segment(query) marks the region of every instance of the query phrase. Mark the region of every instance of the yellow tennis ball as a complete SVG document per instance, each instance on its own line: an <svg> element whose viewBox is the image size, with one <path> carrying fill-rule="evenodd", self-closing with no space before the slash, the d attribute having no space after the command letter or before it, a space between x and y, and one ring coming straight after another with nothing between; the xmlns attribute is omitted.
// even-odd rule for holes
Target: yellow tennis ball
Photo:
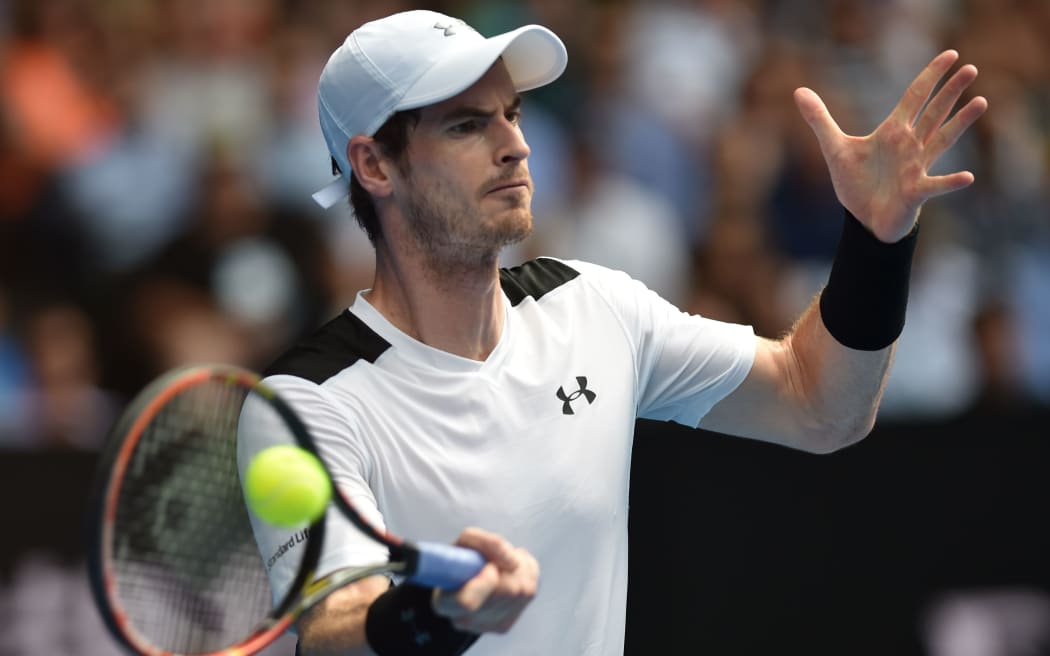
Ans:
<svg viewBox="0 0 1050 656"><path fill-rule="evenodd" d="M295 527L318 519L324 512L331 498L331 483L322 464L312 453L292 445L278 445L263 450L252 459L246 471L244 485L246 498L251 510L268 523L282 527Z"/></svg>

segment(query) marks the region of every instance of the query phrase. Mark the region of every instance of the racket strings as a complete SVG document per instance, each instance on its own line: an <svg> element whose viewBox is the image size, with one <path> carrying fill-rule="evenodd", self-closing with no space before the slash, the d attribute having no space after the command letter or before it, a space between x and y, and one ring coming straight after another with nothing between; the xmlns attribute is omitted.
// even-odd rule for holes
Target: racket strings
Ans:
<svg viewBox="0 0 1050 656"><path fill-rule="evenodd" d="M268 614L271 604L270 590L245 507L237 470L237 421L247 391L238 386L212 381L188 388L164 405L145 429L130 460L120 494L115 521L113 553L116 593L132 627L150 644L171 652L194 653L218 650L242 640Z"/></svg>

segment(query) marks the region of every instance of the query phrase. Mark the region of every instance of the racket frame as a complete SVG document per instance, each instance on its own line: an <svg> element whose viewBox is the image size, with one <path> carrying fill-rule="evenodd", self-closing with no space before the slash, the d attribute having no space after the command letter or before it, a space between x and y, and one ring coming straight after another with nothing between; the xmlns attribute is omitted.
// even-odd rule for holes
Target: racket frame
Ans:
<svg viewBox="0 0 1050 656"><path fill-rule="evenodd" d="M175 656L175 652L158 647L130 621L118 594L116 576L112 569L116 521L122 485L136 449L147 428L166 404L189 389L210 382L218 382L259 394L280 415L300 446L316 454L316 448L304 424L289 406L253 372L234 366L205 364L180 368L165 374L152 382L134 398L115 424L98 464L89 517L88 571L93 595L107 627L123 646L145 656ZM198 653L193 656L214 656L252 654L271 643L286 631L302 613L343 585L371 574L398 573L406 570L406 565L395 560L397 556L414 550L405 548L401 539L373 528L339 493L332 495L341 512L370 537L390 548L392 562L365 567L343 569L315 581L314 576L324 539L325 527L324 515L310 525L301 563L288 591L250 635L235 644L212 652Z"/></svg>
<svg viewBox="0 0 1050 656"><path fill-rule="evenodd" d="M119 601L116 580L108 565L113 562L114 532L122 482L139 441L152 420L167 403L188 389L212 381L234 386L259 395L275 410L294 436L298 446L320 457L317 446L305 424L288 404L254 372L233 365L201 364L176 369L156 379L134 398L115 425L98 468L89 527L90 539L88 569L96 602L108 627L124 646L146 656L177 656L173 652L156 647L131 624ZM255 653L277 639L307 610L344 585L371 575L399 575L410 579L424 563L420 550L416 545L371 524L353 506L334 483L332 502L357 529L389 550L389 561L372 565L340 569L319 579L314 578L324 540L325 514L310 525L301 563L288 591L250 635L234 645L194 656L240 656ZM426 543L428 552L445 546ZM476 572L480 565L470 565Z"/></svg>

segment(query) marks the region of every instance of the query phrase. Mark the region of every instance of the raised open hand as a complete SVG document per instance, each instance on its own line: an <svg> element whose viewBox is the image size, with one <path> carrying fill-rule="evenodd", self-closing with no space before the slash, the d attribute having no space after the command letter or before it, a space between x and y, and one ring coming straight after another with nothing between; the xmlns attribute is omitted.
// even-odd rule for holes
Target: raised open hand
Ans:
<svg viewBox="0 0 1050 656"><path fill-rule="evenodd" d="M830 172L833 185L840 202L880 240L890 243L898 241L909 233L918 217L921 206L929 198L967 187L975 178L968 170L937 176L928 175L929 169L987 109L988 103L983 97L975 97L948 119L963 92L977 78L977 70L972 64L960 67L930 100L931 93L960 56L955 50L947 50L936 56L913 81L892 113L869 135L860 137L847 135L839 127L818 95L808 88L798 88L794 95L799 110L816 135Z"/></svg>

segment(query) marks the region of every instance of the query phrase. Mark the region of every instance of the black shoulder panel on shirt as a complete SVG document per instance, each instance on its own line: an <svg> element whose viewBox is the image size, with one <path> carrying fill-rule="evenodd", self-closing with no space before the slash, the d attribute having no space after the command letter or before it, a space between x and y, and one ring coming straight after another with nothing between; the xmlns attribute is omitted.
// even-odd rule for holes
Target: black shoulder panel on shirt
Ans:
<svg viewBox="0 0 1050 656"><path fill-rule="evenodd" d="M294 375L320 384L361 359L373 363L390 345L348 309L286 352L267 368L263 375L269 376L281 374Z"/></svg>
<svg viewBox="0 0 1050 656"><path fill-rule="evenodd" d="M517 305L526 298L530 296L537 300L548 292L573 279L579 275L578 271L559 261L547 258L539 258L511 268L500 269L501 286L513 305Z"/></svg>

